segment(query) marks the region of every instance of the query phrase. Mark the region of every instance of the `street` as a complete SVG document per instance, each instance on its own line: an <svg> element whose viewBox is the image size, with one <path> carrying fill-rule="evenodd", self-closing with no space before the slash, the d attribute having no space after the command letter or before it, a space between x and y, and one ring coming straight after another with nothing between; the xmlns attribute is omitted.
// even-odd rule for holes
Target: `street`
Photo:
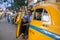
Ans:
<svg viewBox="0 0 60 40"><path fill-rule="evenodd" d="M1 19L3 20L0 20L0 40L17 40L15 35L16 31L15 33L16 29L16 26L14 24L8 23L5 19Z"/></svg>

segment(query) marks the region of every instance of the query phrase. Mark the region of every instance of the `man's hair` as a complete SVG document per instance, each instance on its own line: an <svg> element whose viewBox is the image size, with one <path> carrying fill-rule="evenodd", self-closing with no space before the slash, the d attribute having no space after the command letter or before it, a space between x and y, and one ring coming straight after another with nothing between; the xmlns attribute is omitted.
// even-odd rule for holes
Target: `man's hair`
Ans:
<svg viewBox="0 0 60 40"><path fill-rule="evenodd" d="M31 9L28 9L26 10L32 12Z"/></svg>

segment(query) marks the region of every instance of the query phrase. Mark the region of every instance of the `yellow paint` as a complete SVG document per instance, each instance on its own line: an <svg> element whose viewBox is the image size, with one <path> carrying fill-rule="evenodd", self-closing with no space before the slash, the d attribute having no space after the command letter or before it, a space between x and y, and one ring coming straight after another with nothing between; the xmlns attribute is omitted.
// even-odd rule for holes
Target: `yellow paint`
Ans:
<svg viewBox="0 0 60 40"><path fill-rule="evenodd" d="M47 10L49 15L50 15L51 20L51 24L50 25L46 24L43 23L42 21L34 20L31 21L30 24L37 27L37 28L41 28L45 30L47 30L54 33L58 35L60 35L60 17L59 19L60 15L60 11L59 13L60 9L60 3L59 5L57 4L47 3L49 4L36 5L38 6L33 7L32 11L33 10L37 10L36 9L42 8ZM28 40L55 40L43 34L38 32L35 30L31 28L29 28L29 35L27 36L29 36ZM46 26L48 27L44 26L42 25L48 25Z"/></svg>
<svg viewBox="0 0 60 40"><path fill-rule="evenodd" d="M22 13L21 11L20 16L18 16L20 20L18 22L20 23L17 24L16 33L16 34L17 39L20 35L20 31L19 33L20 29L21 21L22 17Z"/></svg>
<svg viewBox="0 0 60 40"><path fill-rule="evenodd" d="M18 24L19 24L20 19L21 15L22 12L19 12L15 23Z"/></svg>
<svg viewBox="0 0 60 40"><path fill-rule="evenodd" d="M33 29L29 28L29 32L30 32L28 36L29 36L28 40L55 40L51 38L37 31Z"/></svg>

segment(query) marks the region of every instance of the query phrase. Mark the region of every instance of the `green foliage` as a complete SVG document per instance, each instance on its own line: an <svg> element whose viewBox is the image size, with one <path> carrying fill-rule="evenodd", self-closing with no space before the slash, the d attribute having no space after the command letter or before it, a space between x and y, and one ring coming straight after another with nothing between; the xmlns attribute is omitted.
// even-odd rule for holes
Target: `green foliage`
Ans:
<svg viewBox="0 0 60 40"><path fill-rule="evenodd" d="M14 0L14 3L12 3L12 7L11 8L15 10L16 10L25 5L25 0Z"/></svg>

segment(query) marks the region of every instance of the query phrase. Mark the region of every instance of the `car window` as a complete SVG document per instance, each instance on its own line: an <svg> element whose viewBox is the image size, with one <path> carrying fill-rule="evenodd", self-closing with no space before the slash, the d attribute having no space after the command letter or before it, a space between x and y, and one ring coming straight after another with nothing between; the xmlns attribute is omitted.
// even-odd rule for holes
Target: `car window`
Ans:
<svg viewBox="0 0 60 40"><path fill-rule="evenodd" d="M51 21L50 16L47 11L48 10L46 10L42 8L38 9L36 9L34 16L34 20L42 21L43 22L47 22L45 23L49 22L50 24Z"/></svg>
<svg viewBox="0 0 60 40"><path fill-rule="evenodd" d="M34 16L34 20L40 20L41 21L43 9L42 8L40 9L36 9Z"/></svg>

